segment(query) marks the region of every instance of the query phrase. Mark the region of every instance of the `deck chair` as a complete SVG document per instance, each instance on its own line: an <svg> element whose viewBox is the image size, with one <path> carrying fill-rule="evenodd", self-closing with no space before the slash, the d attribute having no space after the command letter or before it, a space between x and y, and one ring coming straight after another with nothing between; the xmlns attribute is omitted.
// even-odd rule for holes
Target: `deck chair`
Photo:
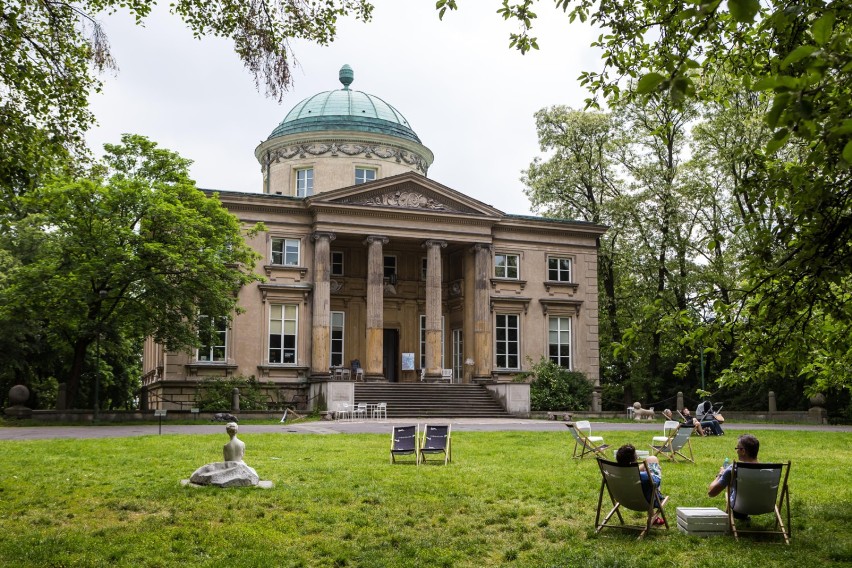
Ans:
<svg viewBox="0 0 852 568"><path fill-rule="evenodd" d="M417 425L409 426L394 426L392 430L390 454L391 463L396 463L395 456L409 455L413 455L415 459L414 463L416 466L419 462L418 449L419 430Z"/></svg>
<svg viewBox="0 0 852 568"><path fill-rule="evenodd" d="M680 425L680 422L673 420L666 420L664 423L663 432L663 436L654 436L652 441L655 443L663 443L667 441L674 432Z"/></svg>
<svg viewBox="0 0 852 568"><path fill-rule="evenodd" d="M658 517L662 519L666 529L669 528L664 509L668 496L661 499L658 492L655 488L650 499L646 497L642 487L638 463L624 465L598 458L602 478L595 524L597 534L604 528L617 528L640 531L639 539L643 538L652 526L654 519ZM622 508L645 513L645 522L641 525L626 524L620 510ZM613 506L601 523L601 516L605 488L610 498ZM617 525L610 522L615 514L621 524Z"/></svg>
<svg viewBox="0 0 852 568"><path fill-rule="evenodd" d="M605 457L605 450L610 446L603 443L603 438L599 436L591 436L591 427L589 421L579 421L566 424L575 440L575 444L572 457L576 459L581 459L588 454L593 453L600 457ZM580 455L577 454L578 446L581 450Z"/></svg>
<svg viewBox="0 0 852 568"><path fill-rule="evenodd" d="M419 451L419 461L426 462L426 455L444 453L444 465L451 461L451 425L429 425L427 424L424 429Z"/></svg>
<svg viewBox="0 0 852 568"><path fill-rule="evenodd" d="M789 546L791 529L789 495L787 483L791 461L784 463L756 463L734 462L730 482L727 489L726 509L732 534L737 540L740 533L780 534ZM735 512L744 515L754 516L774 513L775 523L773 528L741 528L736 526L738 521L734 516ZM781 512L785 507L787 524L785 529ZM731 497L732 493L734 495L733 504Z"/></svg>
<svg viewBox="0 0 852 568"><path fill-rule="evenodd" d="M690 441L693 429L688 426L681 426L678 422L673 422L676 426L669 436L660 443L652 443L652 455L657 456L661 454L665 455L670 461L677 461L677 456L681 457L683 460L695 463ZM659 442L660 437L654 437L652 442ZM689 456L685 455L684 448L688 450Z"/></svg>

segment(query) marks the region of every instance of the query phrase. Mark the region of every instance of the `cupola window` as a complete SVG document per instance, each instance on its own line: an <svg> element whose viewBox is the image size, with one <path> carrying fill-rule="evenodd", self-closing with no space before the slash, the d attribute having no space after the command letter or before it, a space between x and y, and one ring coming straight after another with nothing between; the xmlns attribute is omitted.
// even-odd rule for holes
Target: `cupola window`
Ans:
<svg viewBox="0 0 852 568"><path fill-rule="evenodd" d="M355 185L366 183L377 179L377 170L374 168L355 168Z"/></svg>
<svg viewBox="0 0 852 568"><path fill-rule="evenodd" d="M308 197L313 195L313 190L314 172L313 168L304 168L296 170L296 197Z"/></svg>

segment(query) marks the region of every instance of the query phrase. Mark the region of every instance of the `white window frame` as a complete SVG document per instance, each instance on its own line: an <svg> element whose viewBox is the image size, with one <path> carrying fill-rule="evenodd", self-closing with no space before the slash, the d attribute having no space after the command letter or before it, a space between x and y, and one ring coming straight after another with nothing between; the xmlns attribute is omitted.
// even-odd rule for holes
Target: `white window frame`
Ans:
<svg viewBox="0 0 852 568"><path fill-rule="evenodd" d="M308 197L313 195L314 183L314 171L313 167L297 168L294 173L295 185L294 192L296 197Z"/></svg>
<svg viewBox="0 0 852 568"><path fill-rule="evenodd" d="M220 317L218 318L213 318L213 325L214 327L213 336L220 339L212 344L203 344L197 349L196 356L196 361L207 363L223 363L227 361L227 348L229 331L227 318ZM209 316L201 315L198 320L209 319ZM217 356L217 350L221 350L221 356Z"/></svg>
<svg viewBox="0 0 852 568"><path fill-rule="evenodd" d="M301 248L301 239L297 239L281 237L275 237L271 239L271 262L273 265L288 266L300 266ZM295 253L295 259L293 256Z"/></svg>
<svg viewBox="0 0 852 568"><path fill-rule="evenodd" d="M518 280L520 276L520 255L512 253L495 253L494 258L494 277L499 278ZM513 263L509 260L514 258L514 267Z"/></svg>
<svg viewBox="0 0 852 568"><path fill-rule="evenodd" d="M423 369L426 367L425 355L426 339L426 316L422 313L419 317L420 324L419 328L420 344L420 368ZM444 344L445 326L444 316L442 316L441 321L441 369L445 368L444 359L445 346Z"/></svg>
<svg viewBox="0 0 852 568"><path fill-rule="evenodd" d="M378 169L371 167L355 167L355 185L363 184L378 179ZM372 178L369 180L368 172L372 174Z"/></svg>
<svg viewBox="0 0 852 568"><path fill-rule="evenodd" d="M547 281L564 282L573 282L573 259L568 257L549 256L547 260ZM562 267L563 262L568 264L567 269ZM551 267L551 263L555 261L556 267ZM555 274L556 278L553 277Z"/></svg>
<svg viewBox="0 0 852 568"><path fill-rule="evenodd" d="M343 366L344 361L345 343L345 313L341 311L332 311L330 314L330 334L329 338L330 344L330 367L338 367ZM335 332L339 332L339 337L335 337Z"/></svg>
<svg viewBox="0 0 852 568"><path fill-rule="evenodd" d="M296 364L298 360L298 350L299 308L298 304L276 303L270 305L269 317L268 352L269 364ZM292 333L285 333L288 329L288 322L292 322ZM284 338L292 337L291 346ZM273 340L277 337L278 341Z"/></svg>
<svg viewBox="0 0 852 568"><path fill-rule="evenodd" d="M344 276L344 263L345 257L343 251L331 251L330 256L330 274L333 276ZM336 272L335 267L340 267Z"/></svg>
<svg viewBox="0 0 852 568"><path fill-rule="evenodd" d="M573 360L572 343L573 337L573 317L566 315L552 315L548 317L548 358L556 364L569 370L572 370Z"/></svg>
<svg viewBox="0 0 852 568"><path fill-rule="evenodd" d="M452 343L453 347L452 356L452 361L454 379L453 382L460 382L464 375L464 353L463 346L464 342L463 337L463 328L457 328L452 330Z"/></svg>
<svg viewBox="0 0 852 568"><path fill-rule="evenodd" d="M494 323L494 347L495 363L497 368L503 370L519 370L521 363L521 351L520 347L521 335L521 321L520 314L516 313L496 313ZM510 339L510 332L514 330L515 339ZM500 330L504 331L504 337L501 338ZM504 353L500 353L500 346L502 345ZM510 320L514 320L514 325L510 325ZM514 357L514 365L512 360L510 359Z"/></svg>

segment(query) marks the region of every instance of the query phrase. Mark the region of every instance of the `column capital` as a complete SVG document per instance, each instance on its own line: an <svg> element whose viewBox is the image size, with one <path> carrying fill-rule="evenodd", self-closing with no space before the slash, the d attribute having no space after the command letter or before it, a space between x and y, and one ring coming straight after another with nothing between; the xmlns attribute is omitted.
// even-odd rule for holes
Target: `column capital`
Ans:
<svg viewBox="0 0 852 568"><path fill-rule="evenodd" d="M477 243L472 246L470 250L475 253L480 251L481 250L490 251L492 247L493 246L489 243Z"/></svg>
<svg viewBox="0 0 852 568"><path fill-rule="evenodd" d="M427 249L433 247L447 248L447 242L442 240L428 239L422 243L422 247Z"/></svg>
<svg viewBox="0 0 852 568"><path fill-rule="evenodd" d="M389 242L389 238L385 236L377 235L369 235L363 242L364 245L369 245L377 242L380 244L384 245Z"/></svg>
<svg viewBox="0 0 852 568"><path fill-rule="evenodd" d="M330 241L336 240L336 234L332 232L322 231L317 231L312 233L310 237L311 241L316 241L326 237Z"/></svg>

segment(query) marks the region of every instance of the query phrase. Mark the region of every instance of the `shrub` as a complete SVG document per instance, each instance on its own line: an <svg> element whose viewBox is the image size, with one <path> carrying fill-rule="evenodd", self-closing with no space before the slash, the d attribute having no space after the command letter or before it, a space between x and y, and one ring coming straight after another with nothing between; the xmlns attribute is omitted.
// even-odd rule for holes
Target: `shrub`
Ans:
<svg viewBox="0 0 852 568"><path fill-rule="evenodd" d="M267 410L267 397L261 390L259 383L253 376L216 377L207 379L200 384L196 393L196 405L201 411L214 412L231 411L231 406L233 389L238 387L240 395L240 410Z"/></svg>
<svg viewBox="0 0 852 568"><path fill-rule="evenodd" d="M564 411L585 410L590 406L593 389L592 385L583 373L570 371L558 365L547 358L543 358L533 366L529 375L535 377L530 385L531 411Z"/></svg>

